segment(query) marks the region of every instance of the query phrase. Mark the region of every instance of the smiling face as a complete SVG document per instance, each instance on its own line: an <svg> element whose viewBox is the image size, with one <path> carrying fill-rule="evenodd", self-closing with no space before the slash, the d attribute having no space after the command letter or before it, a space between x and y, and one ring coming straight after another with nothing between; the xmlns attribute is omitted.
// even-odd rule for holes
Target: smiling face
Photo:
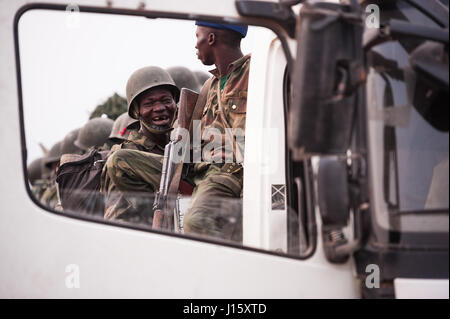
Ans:
<svg viewBox="0 0 450 319"><path fill-rule="evenodd" d="M210 31L212 31L209 27L198 26L196 31L196 35L197 41L195 47L197 50L197 56L200 61L205 65L210 65L214 64L213 54L212 47L215 41L215 34Z"/></svg>
<svg viewBox="0 0 450 319"><path fill-rule="evenodd" d="M171 125L176 111L176 105L171 92L169 89L162 87L157 87L144 92L140 95L138 100L139 106L139 112L141 117L148 125L160 127L167 127Z"/></svg>

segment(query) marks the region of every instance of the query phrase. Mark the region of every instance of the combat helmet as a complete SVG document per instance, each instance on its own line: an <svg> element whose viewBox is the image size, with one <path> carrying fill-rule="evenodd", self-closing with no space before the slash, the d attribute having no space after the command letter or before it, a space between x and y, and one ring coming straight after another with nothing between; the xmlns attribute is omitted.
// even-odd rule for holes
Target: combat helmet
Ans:
<svg viewBox="0 0 450 319"><path fill-rule="evenodd" d="M43 162L42 164L43 158L37 158L30 163L27 168L28 177L30 181L31 184L33 185L37 180L42 179L42 168Z"/></svg>
<svg viewBox="0 0 450 319"><path fill-rule="evenodd" d="M132 127L138 127L138 120L134 119L129 116L127 112L125 112L120 115L114 122L109 138L110 139L112 140L117 139L121 141L127 139L130 133L130 131L126 129Z"/></svg>
<svg viewBox="0 0 450 319"><path fill-rule="evenodd" d="M126 94L128 106L128 113L131 118L139 119L139 108L136 99L138 95L149 89L161 86L167 87L172 93L175 101L178 103L180 91L168 72L161 68L156 66L149 66L136 70L130 77L126 86Z"/></svg>
<svg viewBox="0 0 450 319"><path fill-rule="evenodd" d="M61 151L61 147L62 141L58 141L60 142L55 143L50 150L47 155L43 160L45 167L50 168L52 164L57 162L59 161L62 154Z"/></svg>
<svg viewBox="0 0 450 319"><path fill-rule="evenodd" d="M107 141L110 133L113 126L113 120L106 118L94 118L90 120L81 128L77 138L74 143L76 146L85 151L89 150L92 147L100 147L104 145Z"/></svg>
<svg viewBox="0 0 450 319"><path fill-rule="evenodd" d="M200 88L203 87L204 83L210 78L210 74L209 76L206 72L200 71L195 71L193 72L197 80L198 84Z"/></svg>
<svg viewBox="0 0 450 319"><path fill-rule="evenodd" d="M62 142L61 147L61 154L80 154L84 151L81 148L77 147L74 143L78 136L80 130L79 128L74 130L73 130L66 135Z"/></svg>
<svg viewBox="0 0 450 319"><path fill-rule="evenodd" d="M198 82L192 71L185 67L181 66L177 66L168 68L166 69L174 81L176 85L180 90L183 88L187 88L191 90L198 91Z"/></svg>

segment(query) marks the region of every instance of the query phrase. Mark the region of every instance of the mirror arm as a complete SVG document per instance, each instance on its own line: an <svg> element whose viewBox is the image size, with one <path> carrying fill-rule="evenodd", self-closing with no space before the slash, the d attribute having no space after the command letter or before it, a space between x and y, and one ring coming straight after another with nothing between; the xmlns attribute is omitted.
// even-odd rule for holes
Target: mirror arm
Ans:
<svg viewBox="0 0 450 319"><path fill-rule="evenodd" d="M362 173L365 169L365 161L363 157L357 154L353 154L346 158L347 162L348 188L348 195L350 203L349 209L353 216L353 231L354 233L352 241L348 241L344 234L342 225L334 224L327 224L323 221L322 229L323 243L325 254L328 260L333 263L343 263L347 261L349 257L363 246L365 238L365 230L363 220L363 215L367 213L369 208L369 204L362 186L365 181ZM359 170L353 174L351 173L352 167Z"/></svg>
<svg viewBox="0 0 450 319"><path fill-rule="evenodd" d="M354 177L350 175L349 182L349 189L351 205L353 207L354 239L350 242L336 247L335 252L336 256L349 256L358 250L363 246L365 239L363 241L365 231L365 227L363 221L364 220L363 215L368 213L370 206L362 185L365 184L364 172L366 167L366 163L363 156L355 154L351 159L352 165L356 165L358 162L357 171Z"/></svg>
<svg viewBox="0 0 450 319"><path fill-rule="evenodd" d="M314 208L312 187L310 178L311 176L310 163L310 159L305 159L303 163L304 173L305 192L306 206L306 212L307 216L306 221L306 228L308 239L307 243L308 243L307 247L304 252L300 251L300 258L305 259L311 257L314 253L316 249L317 245L317 226L315 218L315 212ZM303 193L301 186L298 193ZM299 181L297 177L295 183L299 184ZM299 206L300 204L301 198L299 198ZM298 217L301 219L301 216Z"/></svg>
<svg viewBox="0 0 450 319"><path fill-rule="evenodd" d="M354 212L354 232L355 236L353 240L342 245L336 246L334 251L336 258L341 259L349 256L362 247L362 219L361 215L363 214L359 208Z"/></svg>
<svg viewBox="0 0 450 319"><path fill-rule="evenodd" d="M271 20L275 22L282 27L291 38L295 38L296 21L297 21L296 17L289 4L284 2L278 3L264 1L242 0L235 0L236 7L239 14L244 17L263 18Z"/></svg>
<svg viewBox="0 0 450 319"><path fill-rule="evenodd" d="M443 29L418 25L411 23L402 21L395 19L391 19L386 25L382 26L378 29L366 29L364 33L363 42L363 49L368 50L374 46L384 42L391 41L404 37L410 37L439 42L448 45L449 43L449 31Z"/></svg>
<svg viewBox="0 0 450 319"><path fill-rule="evenodd" d="M305 2L307 0L279 0L280 3L285 6L290 7L294 6L301 3Z"/></svg>

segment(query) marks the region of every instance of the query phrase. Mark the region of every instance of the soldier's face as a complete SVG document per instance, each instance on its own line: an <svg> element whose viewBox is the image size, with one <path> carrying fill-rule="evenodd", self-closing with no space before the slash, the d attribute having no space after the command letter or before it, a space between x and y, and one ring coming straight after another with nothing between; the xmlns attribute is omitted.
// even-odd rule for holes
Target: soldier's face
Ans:
<svg viewBox="0 0 450 319"><path fill-rule="evenodd" d="M139 99L139 111L141 116L146 123L150 125L161 126L166 126L171 125L176 109L176 105L171 92L165 88L155 88L147 91L142 94Z"/></svg>
<svg viewBox="0 0 450 319"><path fill-rule="evenodd" d="M215 39L215 35L211 31L211 29L203 26L198 26L196 32L196 36L197 40L195 48L197 49L197 57L202 63L206 65L211 65L215 63L212 57L212 44L214 44Z"/></svg>

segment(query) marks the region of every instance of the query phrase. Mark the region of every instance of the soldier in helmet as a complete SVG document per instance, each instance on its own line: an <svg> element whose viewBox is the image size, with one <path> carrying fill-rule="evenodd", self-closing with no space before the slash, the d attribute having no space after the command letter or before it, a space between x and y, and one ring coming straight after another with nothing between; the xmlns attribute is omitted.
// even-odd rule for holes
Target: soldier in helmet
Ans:
<svg viewBox="0 0 450 319"><path fill-rule="evenodd" d="M34 185L36 181L42 178L42 158L37 158L30 163L27 168L28 177L30 182L30 184Z"/></svg>
<svg viewBox="0 0 450 319"><path fill-rule="evenodd" d="M34 160L28 165L27 170L28 176L31 186L31 190L35 198L39 200L47 187L49 186L47 180L43 178L43 162L44 158L41 157Z"/></svg>
<svg viewBox="0 0 450 319"><path fill-rule="evenodd" d="M59 163L61 155L62 155L61 150L62 141L61 141L54 144L47 155L43 161L44 165L49 171L48 186L43 193L40 199L41 203L51 208L55 208L58 203L58 198L56 182L56 173Z"/></svg>
<svg viewBox="0 0 450 319"><path fill-rule="evenodd" d="M114 122L111 132L109 136L109 140L114 144L119 144L127 140L131 132L131 130L135 130L139 129L139 121L130 117L127 111L118 117Z"/></svg>
<svg viewBox="0 0 450 319"><path fill-rule="evenodd" d="M41 200L41 199L48 205L54 207L53 203L56 199L56 188L55 181L56 175L55 175L60 158L64 154L82 154L83 150L74 145L74 142L77 138L80 129L76 129L68 133L62 141L54 145L46 157L37 159L30 163L28 167L28 174L32 188L32 192L36 199Z"/></svg>
<svg viewBox="0 0 450 319"><path fill-rule="evenodd" d="M126 86L126 92L128 107L128 115L132 118L138 120L140 125L140 130L132 130L126 141L119 145L115 145L112 149L102 173L101 190L106 196L105 211L104 218L138 222L151 223L153 199L151 195L156 191L160 181L163 157L165 145L169 142L169 134L174 123L180 91L167 71L155 66L140 68L130 76Z"/></svg>
<svg viewBox="0 0 450 319"><path fill-rule="evenodd" d="M93 148L102 148L109 149L110 147L108 140L114 121L108 118L98 117L100 118L94 118L88 121L80 130L76 140L75 139L74 145L85 152L86 152ZM107 144L105 148L105 143Z"/></svg>
<svg viewBox="0 0 450 319"><path fill-rule="evenodd" d="M198 82L195 76L192 72L192 71L185 67L181 66L174 66L176 67L171 67L167 69L168 73L170 74L176 85L180 90L183 88L187 88L191 90L196 91L198 92L201 87L201 85L199 88Z"/></svg>

